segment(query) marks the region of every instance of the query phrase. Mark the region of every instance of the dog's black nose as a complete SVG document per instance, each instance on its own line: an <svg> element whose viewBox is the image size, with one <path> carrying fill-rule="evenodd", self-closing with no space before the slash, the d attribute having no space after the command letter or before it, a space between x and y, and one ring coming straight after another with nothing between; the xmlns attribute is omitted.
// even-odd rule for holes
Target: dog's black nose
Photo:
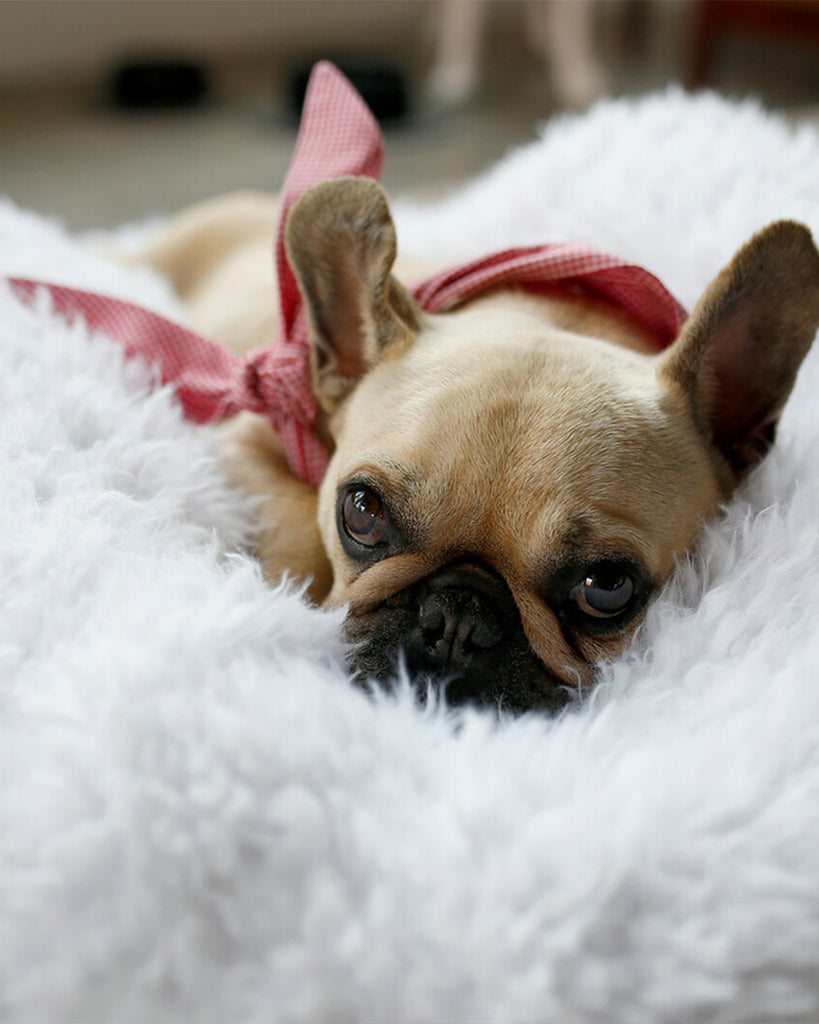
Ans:
<svg viewBox="0 0 819 1024"><path fill-rule="evenodd" d="M481 597L464 589L447 588L438 592L429 593L419 609L418 622L421 641L429 664L442 669L464 670L468 668L474 656L495 646L502 638L502 630L492 610Z"/></svg>
<svg viewBox="0 0 819 1024"><path fill-rule="evenodd" d="M491 677L495 660L500 658L503 642L516 618L513 601L503 581L484 569L469 565L449 569L428 578L416 595L416 621L406 646L407 661L411 670L449 679L446 698L452 703L480 698L481 681Z"/></svg>

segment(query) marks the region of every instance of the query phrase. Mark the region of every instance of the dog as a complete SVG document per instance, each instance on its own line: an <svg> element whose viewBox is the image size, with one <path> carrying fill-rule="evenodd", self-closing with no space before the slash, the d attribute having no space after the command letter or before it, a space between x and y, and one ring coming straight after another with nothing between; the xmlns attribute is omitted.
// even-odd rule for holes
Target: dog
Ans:
<svg viewBox="0 0 819 1024"><path fill-rule="evenodd" d="M220 452L232 481L261 499L257 552L268 580L303 579L314 601L347 608L346 632L361 679L389 681L403 661L413 678L443 690L448 703L555 710L593 679L594 665L621 652L682 553L774 441L777 421L819 326L819 256L808 228L791 221L775 222L754 236L709 286L672 345L660 354L642 329L606 301L575 294L532 294L517 288L497 288L447 313L426 313L395 275L397 242L386 194L374 179L344 177L310 187L291 210L285 229L287 252L308 312L318 430L333 454L318 490L293 477L278 437L265 419L245 412L226 426ZM240 352L264 342L276 329L268 250L278 211L275 198L246 194L204 204L173 221L144 257L170 277L200 330Z"/></svg>

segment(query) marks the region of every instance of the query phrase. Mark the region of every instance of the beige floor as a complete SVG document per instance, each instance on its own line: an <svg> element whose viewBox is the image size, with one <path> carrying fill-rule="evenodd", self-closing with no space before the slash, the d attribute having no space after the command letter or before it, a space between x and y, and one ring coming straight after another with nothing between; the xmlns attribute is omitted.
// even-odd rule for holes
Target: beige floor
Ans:
<svg viewBox="0 0 819 1024"><path fill-rule="evenodd" d="M73 230L111 226L172 211L189 202L235 188L277 189L283 177L295 138L295 125L283 115L274 84L283 69L241 61L216 70L218 99L203 109L186 113L120 115L100 103L97 90L87 85L0 93L0 192L25 207L60 218ZM545 70L512 38L489 45L482 85L472 104L447 114L425 111L404 127L387 132L388 157L385 184L394 191L428 192L453 186L499 158L507 149L534 138L538 125L555 112ZM819 62L816 51L788 48L778 43L738 41L721 56L716 85L733 94L757 93L767 105L797 120L813 120L819 128ZM670 13L655 38L631 52L609 41L604 54L617 94L629 94L662 87L682 71L683 50L675 44L680 28Z"/></svg>
<svg viewBox="0 0 819 1024"><path fill-rule="evenodd" d="M88 102L82 90L35 92L0 102L0 190L24 206L61 217L73 228L108 226L175 209L186 203L236 188L277 189L284 176L295 139L295 126L262 91L229 93L203 110L185 113L120 115ZM384 180L388 188L405 190L447 187L495 160L511 146L532 138L538 121L544 118L530 101L510 107L484 102L449 116L432 116L387 133L388 161Z"/></svg>

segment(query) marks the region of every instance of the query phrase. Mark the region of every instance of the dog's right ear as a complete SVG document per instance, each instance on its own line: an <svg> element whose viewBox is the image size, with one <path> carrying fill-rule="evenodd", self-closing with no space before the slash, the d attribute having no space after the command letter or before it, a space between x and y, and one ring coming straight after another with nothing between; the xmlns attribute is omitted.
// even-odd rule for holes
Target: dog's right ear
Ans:
<svg viewBox="0 0 819 1024"><path fill-rule="evenodd" d="M719 454L727 484L732 485L765 454L773 442L778 419L792 388L801 364L819 328L819 256L808 228L793 221L778 221L757 233L710 285L674 343L659 363L660 378L683 387L699 429Z"/></svg>
<svg viewBox="0 0 819 1024"><path fill-rule="evenodd" d="M307 190L295 204L287 220L285 235L287 254L305 301L310 326L314 390L324 411L331 414L366 372L389 350L395 350L413 341L419 325L420 311L413 297L390 275L397 251L395 230L384 191L375 180L361 177L331 179Z"/></svg>

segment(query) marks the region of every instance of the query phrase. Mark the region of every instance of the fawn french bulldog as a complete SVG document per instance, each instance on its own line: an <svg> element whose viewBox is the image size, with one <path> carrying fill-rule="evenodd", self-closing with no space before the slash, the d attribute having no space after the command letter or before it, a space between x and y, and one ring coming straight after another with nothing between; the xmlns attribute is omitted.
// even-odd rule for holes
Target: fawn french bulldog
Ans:
<svg viewBox="0 0 819 1024"><path fill-rule="evenodd" d="M290 473L276 432L260 417L243 413L227 427L221 452L234 481L261 498L258 555L270 582L287 574L308 581L314 600L348 607L346 631L361 679L389 680L403 661L414 679L445 686L447 701L497 704L509 710L560 707L572 690L591 681L595 664L620 652L698 529L768 450L798 370L819 328L819 257L808 229L792 221L775 222L752 238L710 285L672 344L661 353L635 321L609 303L586 294L496 288L446 313L427 313L394 275L396 235L385 194L375 180L347 177L316 184L299 199L285 223L286 250L308 314L313 388L319 409L317 431L333 454L320 489L311 488ZM153 244L147 258L173 279L200 329L235 349L265 343L276 317L267 254L276 213L273 199L245 196L221 200L184 215Z"/></svg>

